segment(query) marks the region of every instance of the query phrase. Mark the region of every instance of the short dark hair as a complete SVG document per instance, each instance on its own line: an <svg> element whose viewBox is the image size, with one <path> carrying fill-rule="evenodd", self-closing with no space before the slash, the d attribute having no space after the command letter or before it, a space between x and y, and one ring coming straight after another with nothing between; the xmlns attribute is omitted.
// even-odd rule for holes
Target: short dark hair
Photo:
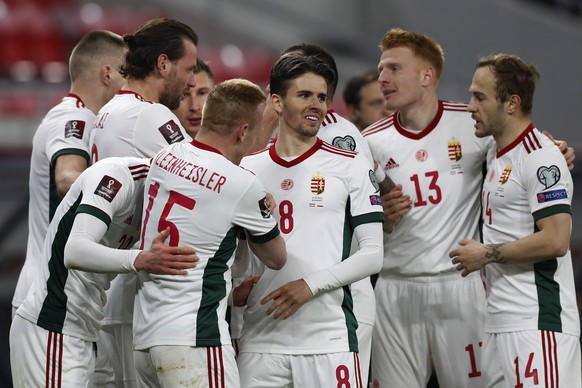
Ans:
<svg viewBox="0 0 582 388"><path fill-rule="evenodd" d="M355 107L356 108L360 108L361 100L362 96L361 93L361 89L366 85L372 82L377 82L379 77L378 69L369 69L367 70L361 71L353 75L347 82L343 92L343 98L346 105Z"/></svg>
<svg viewBox="0 0 582 388"><path fill-rule="evenodd" d="M540 76L538 71L534 65L524 61L516 55L502 54L494 54L479 59L476 68L489 67L492 71L496 78L497 99L501 102L505 102L512 95L518 95L521 100L521 111L527 115L531 114L536 83Z"/></svg>
<svg viewBox="0 0 582 388"><path fill-rule="evenodd" d="M270 88L271 94L277 94L283 97L286 95L291 80L295 79L306 73L313 73L324 78L329 90L329 85L333 82L335 75L333 71L326 63L315 56L282 56L272 65L270 73Z"/></svg>
<svg viewBox="0 0 582 388"><path fill-rule="evenodd" d="M122 58L124 48L126 47L122 38L118 35L112 32L104 30L97 30L86 33L75 46L72 51L69 60L69 72L71 81L74 81L85 72L91 69L97 64L112 57Z"/></svg>
<svg viewBox="0 0 582 388"><path fill-rule="evenodd" d="M198 44L198 36L190 27L183 23L173 19L165 18L150 19L142 25L132 34L125 34L123 38L128 47L124 63L121 68L121 73L125 78L144 79L154 68L157 62L159 55L166 54L171 61L179 60L184 54L185 50L183 39L190 40L196 45Z"/></svg>
<svg viewBox="0 0 582 388"><path fill-rule="evenodd" d="M196 67L194 71L195 75L203 71L206 72L209 77L213 80L214 80L214 75L208 63L203 60L199 57L197 57Z"/></svg>
<svg viewBox="0 0 582 388"><path fill-rule="evenodd" d="M281 54L282 56L289 53L296 52L300 52L304 56L316 56L330 67L334 74L334 79L328 83L328 97L331 101L334 95L337 88L338 80L338 71L336 63L332 55L322 47L312 44L303 43L295 45L286 48Z"/></svg>

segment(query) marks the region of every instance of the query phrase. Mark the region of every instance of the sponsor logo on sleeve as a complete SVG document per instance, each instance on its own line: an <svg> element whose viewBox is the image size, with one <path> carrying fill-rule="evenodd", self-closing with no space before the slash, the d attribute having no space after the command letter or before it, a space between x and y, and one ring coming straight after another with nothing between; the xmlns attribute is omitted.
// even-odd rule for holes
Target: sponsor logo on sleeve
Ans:
<svg viewBox="0 0 582 388"><path fill-rule="evenodd" d="M378 194L374 195L369 196L371 205L381 205L381 199L380 195L376 195Z"/></svg>
<svg viewBox="0 0 582 388"><path fill-rule="evenodd" d="M566 189L559 189L557 190L553 190L548 192L538 193L537 196L538 203L543 203L558 200L567 199L568 195Z"/></svg>
<svg viewBox="0 0 582 388"><path fill-rule="evenodd" d="M69 138L73 137L75 138L82 139L84 134L85 122L80 120L69 120L65 125L65 138Z"/></svg>
<svg viewBox="0 0 582 388"><path fill-rule="evenodd" d="M271 213L268 207L268 201L266 197L265 197L258 201L258 203L261 214L264 219L266 219L270 218L271 214Z"/></svg>
<svg viewBox="0 0 582 388"><path fill-rule="evenodd" d="M353 137L349 135L344 136L346 137L335 137L332 142L333 145L339 148L345 149L346 150L355 151L356 147L356 143Z"/></svg>
<svg viewBox="0 0 582 388"><path fill-rule="evenodd" d="M113 200L121 188L122 186L121 182L105 174L95 190L94 194L100 196L109 202Z"/></svg>
<svg viewBox="0 0 582 388"><path fill-rule="evenodd" d="M537 177L540 183L547 189L552 187L558 183L561 177L561 171L557 166L553 165L549 167L542 166L538 169L537 173Z"/></svg>
<svg viewBox="0 0 582 388"><path fill-rule="evenodd" d="M169 145L170 144L183 141L184 137L178 124L171 120L170 120L158 128L158 129L165 139Z"/></svg>
<svg viewBox="0 0 582 388"><path fill-rule="evenodd" d="M375 190L375 192L379 192L380 188L379 183L378 183L374 173L370 168L369 173L369 178Z"/></svg>

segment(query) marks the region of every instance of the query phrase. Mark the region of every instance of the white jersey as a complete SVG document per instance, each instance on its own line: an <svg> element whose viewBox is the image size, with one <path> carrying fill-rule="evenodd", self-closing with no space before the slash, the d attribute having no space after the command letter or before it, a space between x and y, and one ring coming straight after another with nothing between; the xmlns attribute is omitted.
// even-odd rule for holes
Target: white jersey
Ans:
<svg viewBox="0 0 582 388"><path fill-rule="evenodd" d="M120 90L99 112L90 138L91 156L93 161L99 160L109 157L123 157L127 156L151 158L162 149L172 143L191 140L175 115L164 105L144 100L140 95L130 91ZM122 274L117 277L108 293L109 299L116 302L107 304L103 324L132 324L134 293L126 291L134 288L136 280L135 274Z"/></svg>
<svg viewBox="0 0 582 388"><path fill-rule="evenodd" d="M573 192L573 182L563 156L553 142L531 125L514 142L490 157L487 175L483 188L483 236L485 244L496 244L519 240L536 232L535 221L559 213L569 213ZM549 330L578 336L580 331L570 251L563 257L553 258L534 264L490 264L485 267L488 309L485 331L493 333L528 330Z"/></svg>
<svg viewBox="0 0 582 388"><path fill-rule="evenodd" d="M109 288L113 274L101 274L66 268L64 262L64 249L76 214L87 213L109 226L100 244L113 248L128 249L139 237L140 218L134 216L134 211L141 210L141 203L143 196L143 185L149 166L149 160L133 158L112 158L98 163L83 172L75 182L57 209L53 220L49 226L41 258L42 263L31 292L17 311L17 315L49 331L70 335L87 341L96 342L105 303L105 290Z"/></svg>
<svg viewBox="0 0 582 388"><path fill-rule="evenodd" d="M80 98L73 94L69 94L57 105L49 111L40 124L33 138L29 183L30 197L29 201L28 218L29 231L25 263L21 271L16 288L12 303L14 307L18 307L25 298L32 284L36 269L41 266L40 259L44 241L49 223L61 199L57 193L54 172L56 160L61 155L74 154L84 157L89 162L88 144L89 132L95 119L94 113L86 107Z"/></svg>
<svg viewBox="0 0 582 388"><path fill-rule="evenodd" d="M338 114L334 111L330 109L327 113L319 129L317 136L326 142L340 148L361 153L368 159L373 170L374 162L370 148L368 144L356 126L348 120ZM369 278L365 278L351 285L351 290L354 303L354 312L358 321L372 325L375 323L375 300L373 288Z"/></svg>
<svg viewBox="0 0 582 388"><path fill-rule="evenodd" d="M277 155L274 145L267 149L243 159L241 164L256 174L278 203L274 213L287 246L288 258L284 267L277 271L265 268L261 278L251 291L244 316L244 324L241 339L241 352L292 354L316 354L357 351L356 327L357 323L353 313L352 299L348 285L317 294L286 320L276 319L266 315L268 305L262 305L258 302L272 291L287 283L327 269L349 257L353 231L356 226L367 223L384 221L377 186L371 167L363 155L337 148L317 139L316 144L304 154L288 161Z"/></svg>
<svg viewBox="0 0 582 388"><path fill-rule="evenodd" d="M386 235L384 249L384 264L380 275L401 277L428 276L456 272L448 255L461 239L472 238L479 240L478 225L480 206L479 196L487 150L493 146L493 138L477 138L474 133L474 123L464 104L439 101L439 109L433 121L421 132L412 132L400 126L396 113L373 124L362 133L368 142L375 160L385 169L386 175L396 183L403 185L403 193L411 196L412 208L401 220L390 235Z"/></svg>
<svg viewBox="0 0 582 388"><path fill-rule="evenodd" d="M194 247L200 259L196 267L183 276L156 275L140 272L134 314L134 349L142 350L161 345L203 346L207 347L230 345L230 336L225 318L228 296L231 289L231 268L239 234L244 228L256 242L267 242L279 235L279 230L265 203L266 193L258 178L248 171L232 163L212 147L194 140L190 144L174 144L161 151L153 160L146 184L142 237L142 244L148 244L168 225L171 229L169 244Z"/></svg>

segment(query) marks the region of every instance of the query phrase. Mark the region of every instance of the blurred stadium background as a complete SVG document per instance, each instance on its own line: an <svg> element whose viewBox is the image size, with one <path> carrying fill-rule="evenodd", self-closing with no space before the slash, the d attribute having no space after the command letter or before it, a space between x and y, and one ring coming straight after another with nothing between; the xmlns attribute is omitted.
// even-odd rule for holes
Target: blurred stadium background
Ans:
<svg viewBox="0 0 582 388"><path fill-rule="evenodd" d="M71 49L84 33L96 29L106 29L122 34L131 32L147 19L162 16L176 18L192 26L200 36L199 56L211 64L217 82L234 77L247 78L263 86L267 84L270 65L286 46L303 42L320 44L336 57L340 74L340 82L335 100L336 110L344 111L341 93L346 80L357 71L377 66L379 54L378 43L387 29L396 27L423 32L435 38L445 50L446 64L440 87L440 98L458 101L468 100L468 89L477 57L496 52L514 53L535 64L541 72L534 108L534 123L540 128L552 132L556 138L565 139L577 150L578 158L573 174L576 186L582 184L582 129L577 109L582 109L582 33L581 0L445 0L441 1L423 0L293 0L105 0L92 2L81 0L0 0L0 339L0 387L11 387L8 346L12 294L25 254L27 230L28 175L32 136L44 114L67 93L69 88L67 61ZM578 286L582 291L582 197L578 194L574 200L572 244Z"/></svg>

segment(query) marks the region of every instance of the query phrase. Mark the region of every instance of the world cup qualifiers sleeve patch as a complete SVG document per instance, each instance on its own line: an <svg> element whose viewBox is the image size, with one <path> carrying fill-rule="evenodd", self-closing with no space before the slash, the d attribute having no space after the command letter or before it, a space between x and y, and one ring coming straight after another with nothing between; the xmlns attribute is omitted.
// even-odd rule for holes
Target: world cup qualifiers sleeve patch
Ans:
<svg viewBox="0 0 582 388"><path fill-rule="evenodd" d="M547 189L552 187L558 183L561 177L560 169L557 166L553 165L549 167L542 166L538 169L537 173L537 177L540 183Z"/></svg>
<svg viewBox="0 0 582 388"><path fill-rule="evenodd" d="M94 194L102 197L109 202L113 202L112 201L115 197L121 188L122 187L122 183L115 179L105 174L95 190Z"/></svg>
<svg viewBox="0 0 582 388"><path fill-rule="evenodd" d="M85 126L85 121L77 120L69 120L65 125L65 138L76 137L74 138L82 139L83 137Z"/></svg>
<svg viewBox="0 0 582 388"><path fill-rule="evenodd" d="M184 137L177 123L172 120L170 120L158 128L158 129L165 139L169 145L170 144L183 141Z"/></svg>
<svg viewBox="0 0 582 388"><path fill-rule="evenodd" d="M266 219L270 218L271 214L271 213L268 207L268 201L266 197L264 197L264 198L258 201L259 208L262 216L265 220Z"/></svg>
<svg viewBox="0 0 582 388"><path fill-rule="evenodd" d="M369 170L369 178L375 190L375 192L379 192L380 191L380 187L378 182L377 182L375 174L373 171L374 170Z"/></svg>
<svg viewBox="0 0 582 388"><path fill-rule="evenodd" d="M381 199L380 195L376 195L378 194L374 195L369 196L371 205L381 205Z"/></svg>
<svg viewBox="0 0 582 388"><path fill-rule="evenodd" d="M339 148L345 149L346 150L355 151L356 147L356 143L353 137L349 135L347 135L343 137L335 137L332 142L333 145Z"/></svg>
<svg viewBox="0 0 582 388"><path fill-rule="evenodd" d="M537 197L538 203L543 203L558 200L569 198L566 189L558 189L560 190L555 190L547 192L539 193L538 192Z"/></svg>

